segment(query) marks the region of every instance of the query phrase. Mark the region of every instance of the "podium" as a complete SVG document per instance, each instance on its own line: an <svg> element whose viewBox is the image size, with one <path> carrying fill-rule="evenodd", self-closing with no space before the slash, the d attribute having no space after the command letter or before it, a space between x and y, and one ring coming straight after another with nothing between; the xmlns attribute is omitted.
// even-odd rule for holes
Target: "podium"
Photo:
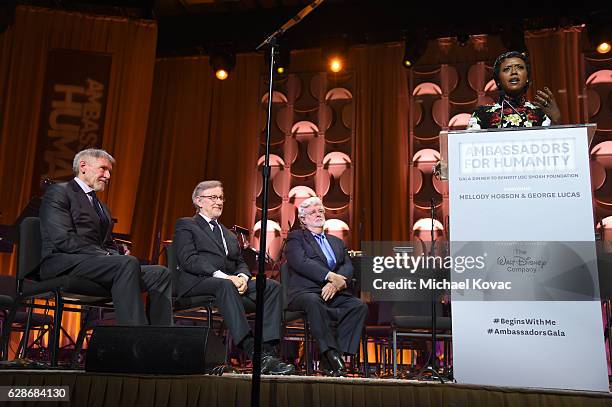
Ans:
<svg viewBox="0 0 612 407"><path fill-rule="evenodd" d="M595 125L581 125L449 132L441 136L442 168L448 168L450 249L452 258L480 257L481 267L459 272L454 268L451 279L459 288L452 290L453 360L454 378L460 383L488 385L567 389L608 392L608 380L597 272L591 186L589 164L589 145Z"/></svg>

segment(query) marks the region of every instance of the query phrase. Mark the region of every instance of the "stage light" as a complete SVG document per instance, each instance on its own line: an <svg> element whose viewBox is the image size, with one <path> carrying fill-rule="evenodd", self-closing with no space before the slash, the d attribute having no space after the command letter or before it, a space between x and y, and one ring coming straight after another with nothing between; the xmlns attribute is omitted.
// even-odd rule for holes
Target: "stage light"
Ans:
<svg viewBox="0 0 612 407"><path fill-rule="evenodd" d="M404 45L404 53L402 61L402 65L406 68L412 68L422 56L425 52L427 44L427 38L425 33L421 32L402 32L402 38Z"/></svg>
<svg viewBox="0 0 612 407"><path fill-rule="evenodd" d="M330 70L335 73L339 73L344 67L343 59L341 57L337 56L334 56L330 57L328 65Z"/></svg>
<svg viewBox="0 0 612 407"><path fill-rule="evenodd" d="M281 46L279 51L275 58L276 74L282 75L286 73L289 67L290 63L290 51L289 47L285 46Z"/></svg>
<svg viewBox="0 0 612 407"><path fill-rule="evenodd" d="M229 73L225 70L223 69L219 69L215 71L215 75L217 79L222 80L224 80L228 78L229 77Z"/></svg>
<svg viewBox="0 0 612 407"><path fill-rule="evenodd" d="M603 41L605 42L601 42L596 48L596 51L601 54L605 54L609 52L612 48L610 44L610 43Z"/></svg>
<svg viewBox="0 0 612 407"><path fill-rule="evenodd" d="M325 45L322 50L322 57L327 69L328 70L333 73L339 73L345 70L347 63L348 48L350 41L347 36L342 36L340 37L332 38L327 40Z"/></svg>
<svg viewBox="0 0 612 407"><path fill-rule="evenodd" d="M216 78L219 80L226 80L229 76L231 72L235 65L235 55L225 52L215 53L216 54L211 55L210 60L210 64L212 68Z"/></svg>
<svg viewBox="0 0 612 407"><path fill-rule="evenodd" d="M599 54L608 54L612 49L612 27L609 22L612 17L612 12L593 13L590 17L587 26L587 33L590 44Z"/></svg>
<svg viewBox="0 0 612 407"><path fill-rule="evenodd" d="M279 44L279 46L275 48L274 69L275 74L279 75L283 75L287 73L289 68L290 62L290 47L284 44ZM270 55L270 47L265 52L264 56L267 69L269 69Z"/></svg>

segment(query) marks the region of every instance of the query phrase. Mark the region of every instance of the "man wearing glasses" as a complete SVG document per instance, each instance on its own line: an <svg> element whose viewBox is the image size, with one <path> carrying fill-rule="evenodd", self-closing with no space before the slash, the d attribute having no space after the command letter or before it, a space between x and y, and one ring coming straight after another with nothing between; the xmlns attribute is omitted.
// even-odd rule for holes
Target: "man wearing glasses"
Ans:
<svg viewBox="0 0 612 407"><path fill-rule="evenodd" d="M285 255L289 267L288 280L283 280L283 284L287 284L288 298L288 310L305 311L313 334L319 345L321 367L325 374L331 376L342 376L346 374L342 354L353 355L357 352L364 323L367 313L367 306L360 300L354 297L347 289L353 277L353 267L342 239L324 233L325 217L325 210L319 197L311 197L302 202L298 208L298 217L304 229L290 232L285 245ZM333 319L339 323L334 333L331 324Z"/></svg>
<svg viewBox="0 0 612 407"><path fill-rule="evenodd" d="M251 279L250 270L242 258L238 241L235 235L217 221L222 214L224 202L223 187L221 182L212 180L200 182L193 191L192 201L196 209L196 216L183 218L176 221L173 243L176 251L179 270L178 292L180 296L215 295L216 304L237 346L252 358L254 346L254 338L245 315L245 307L255 310L256 284ZM261 367L262 374L292 374L295 370L294 365L283 363L276 355L276 346L280 342L281 312L280 286L276 281L267 280L264 295L263 347Z"/></svg>

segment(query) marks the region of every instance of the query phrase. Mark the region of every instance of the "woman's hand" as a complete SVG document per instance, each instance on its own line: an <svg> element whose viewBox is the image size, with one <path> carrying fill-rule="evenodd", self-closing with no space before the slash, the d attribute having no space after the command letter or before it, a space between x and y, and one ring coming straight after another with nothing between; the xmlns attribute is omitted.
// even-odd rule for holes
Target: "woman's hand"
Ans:
<svg viewBox="0 0 612 407"><path fill-rule="evenodd" d="M554 95L546 86L543 91L537 90L534 103L541 108L544 112L551 120L553 124L559 124L561 121L561 113L557 104L555 100Z"/></svg>

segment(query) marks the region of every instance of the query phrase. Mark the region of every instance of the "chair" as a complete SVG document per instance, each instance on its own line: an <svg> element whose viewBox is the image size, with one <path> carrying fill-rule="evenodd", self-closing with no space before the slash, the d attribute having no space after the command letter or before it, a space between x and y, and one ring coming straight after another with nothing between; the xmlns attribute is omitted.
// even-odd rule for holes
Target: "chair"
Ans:
<svg viewBox="0 0 612 407"><path fill-rule="evenodd" d="M180 271L176 256L176 252L173 243L166 246L166 252L167 266L170 271L173 285L173 313L176 315L182 313L187 313L204 309L206 313L207 327L205 341L205 349L206 349L210 332L213 328L213 307L216 299L214 295L179 296L178 293ZM214 368L210 374L220 374L231 370L228 358L229 352L229 346L230 340L226 336L225 364Z"/></svg>
<svg viewBox="0 0 612 407"><path fill-rule="evenodd" d="M371 366L368 358L368 346L370 343L374 345L374 368L376 377L384 377L386 370L387 362L387 358L391 328L390 321L380 317L381 308L379 302L368 302L368 315L365 322L362 343L364 350L364 362L365 378L370 377L370 370Z"/></svg>
<svg viewBox="0 0 612 407"><path fill-rule="evenodd" d="M178 264L175 248L171 242L166 248L167 266L171 273L173 288L173 309L174 313L188 312L204 308L206 310L207 318L207 328L211 329L213 320L213 308L215 300L215 295L178 296L178 291L180 271Z"/></svg>
<svg viewBox="0 0 612 407"><path fill-rule="evenodd" d="M432 316L431 315L393 315L391 321L391 329L393 377L397 379L397 359L398 337L407 337L415 339L420 339L429 340L432 336L431 325L432 327ZM451 317L436 316L436 338L444 340L446 345L448 339L452 339L451 322ZM432 352L436 352L436 344L432 344ZM425 305L431 306L429 303Z"/></svg>
<svg viewBox="0 0 612 407"><path fill-rule="evenodd" d="M112 300L110 291L93 281L68 275L63 275L50 279L41 281L38 277L42 240L40 229L40 219L35 217L28 217L23 220L19 227L18 261L17 274L17 294L12 307L6 319L6 328L2 334L2 350L4 359L8 359L8 347L11 329L16 316L17 310L21 307L39 309L54 310L54 318L50 345L50 361L52 366L56 368L59 349L59 341L63 311L83 312L81 308L64 307L68 305L91 306L112 308ZM34 299L47 299L54 301L54 306L36 304Z"/></svg>
<svg viewBox="0 0 612 407"><path fill-rule="evenodd" d="M48 331L52 323L52 317L45 313L33 313L31 307L27 312L22 309L17 311L13 321L14 326L12 330L18 330L24 333L17 348L16 355L22 354L22 357L26 357L28 347L30 330L38 330L37 338L33 341L32 345L37 344L39 348L43 348L41 340ZM11 276L0 276L0 334L2 331L2 327L10 311L14 305L14 299L16 291L16 279Z"/></svg>
<svg viewBox="0 0 612 407"><path fill-rule="evenodd" d="M353 277L349 288L354 297L359 298L361 297L361 280L362 272L361 274L362 259L361 252L350 252L350 259L353 266ZM361 346L358 350L357 353L353 359L356 360L358 365L361 357L363 357L363 371L365 379L370 377L370 372L368 348L368 322L367 318L362 331L361 340ZM370 305L368 305L368 309L370 310Z"/></svg>
<svg viewBox="0 0 612 407"><path fill-rule="evenodd" d="M301 339L304 343L304 360L307 374L312 374L312 369L310 355L311 349L309 345L312 341L306 312L302 311L295 311L287 310L286 307L288 303L287 298L287 288L289 283L290 277L288 273L288 263L283 263L280 269L280 275L282 308L282 316L283 338L287 338L287 330L290 329L293 331L299 330L299 328L290 326L290 324L301 320L303 323L303 334ZM293 338L292 334L289 338Z"/></svg>

